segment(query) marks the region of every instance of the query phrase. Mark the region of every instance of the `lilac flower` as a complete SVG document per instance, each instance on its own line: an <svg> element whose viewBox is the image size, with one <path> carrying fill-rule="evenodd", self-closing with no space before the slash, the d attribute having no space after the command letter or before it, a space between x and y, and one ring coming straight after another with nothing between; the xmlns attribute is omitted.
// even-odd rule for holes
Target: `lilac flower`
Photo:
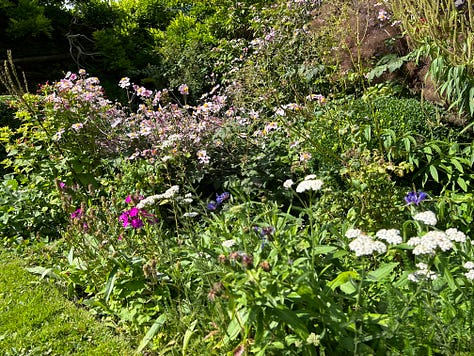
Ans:
<svg viewBox="0 0 474 356"><path fill-rule="evenodd" d="M61 189L65 189L66 185L67 184L61 181L57 184L59 184L59 188Z"/></svg>
<svg viewBox="0 0 474 356"><path fill-rule="evenodd" d="M212 201L208 203L207 208L207 209L211 211L215 211L217 209L218 205L216 202Z"/></svg>
<svg viewBox="0 0 474 356"><path fill-rule="evenodd" d="M225 201L230 198L230 193L228 192L224 192L220 195L216 194L216 201L218 205L222 204Z"/></svg>
<svg viewBox="0 0 474 356"><path fill-rule="evenodd" d="M189 93L189 88L186 84L182 84L178 87L178 91L183 95L188 95Z"/></svg>
<svg viewBox="0 0 474 356"><path fill-rule="evenodd" d="M406 195L404 199L407 204L413 204L418 205L422 202L428 197L427 193L426 193L422 191L414 192L416 191L411 191Z"/></svg>

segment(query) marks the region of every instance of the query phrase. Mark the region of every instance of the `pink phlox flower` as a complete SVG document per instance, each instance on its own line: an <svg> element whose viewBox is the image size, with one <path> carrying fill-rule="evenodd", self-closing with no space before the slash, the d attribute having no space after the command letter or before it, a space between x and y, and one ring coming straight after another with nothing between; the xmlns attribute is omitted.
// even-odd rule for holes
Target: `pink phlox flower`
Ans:
<svg viewBox="0 0 474 356"><path fill-rule="evenodd" d="M71 219L79 219L83 214L83 212L81 208L79 208L76 210L70 215Z"/></svg>

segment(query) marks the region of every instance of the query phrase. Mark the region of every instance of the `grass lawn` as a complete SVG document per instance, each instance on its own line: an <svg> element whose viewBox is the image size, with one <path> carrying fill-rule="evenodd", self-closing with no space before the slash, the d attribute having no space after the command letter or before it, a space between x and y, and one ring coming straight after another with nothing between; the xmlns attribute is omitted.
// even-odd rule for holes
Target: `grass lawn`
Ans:
<svg viewBox="0 0 474 356"><path fill-rule="evenodd" d="M40 280L38 276L32 274L24 269L22 260L16 256L0 248L0 355L101 355L133 355L133 350L125 339L116 335L104 325L99 322L85 310L79 308L65 298L53 283L47 280Z"/></svg>

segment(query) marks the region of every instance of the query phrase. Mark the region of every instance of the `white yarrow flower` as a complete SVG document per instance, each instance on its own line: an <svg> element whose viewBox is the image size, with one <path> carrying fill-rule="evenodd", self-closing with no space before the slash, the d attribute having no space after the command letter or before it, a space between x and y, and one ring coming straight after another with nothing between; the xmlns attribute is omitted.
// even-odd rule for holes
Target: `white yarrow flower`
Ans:
<svg viewBox="0 0 474 356"><path fill-rule="evenodd" d="M323 184L323 181L319 179L311 179L309 180L304 180L297 185L296 192L298 193L302 193L302 192L310 190L317 191L321 189Z"/></svg>
<svg viewBox="0 0 474 356"><path fill-rule="evenodd" d="M287 189L289 189L294 183L292 179L290 179L286 180L283 184L283 187Z"/></svg>
<svg viewBox="0 0 474 356"><path fill-rule="evenodd" d="M235 240L231 239L227 240L226 240L222 242L222 246L228 248L229 248L235 245Z"/></svg>
<svg viewBox="0 0 474 356"><path fill-rule="evenodd" d="M390 244L396 245L402 243L402 238L400 235L400 231L396 229L381 229L376 233L376 237L389 243Z"/></svg>
<svg viewBox="0 0 474 356"><path fill-rule="evenodd" d="M434 226L436 225L437 221L436 214L431 211L424 211L426 212L421 212L416 214L413 218L414 218L414 220L420 221L427 225Z"/></svg>
<svg viewBox="0 0 474 356"><path fill-rule="evenodd" d="M355 229L351 228L352 229L347 230L345 234L346 237L350 239L356 238L360 236L362 233L363 232L359 229Z"/></svg>
<svg viewBox="0 0 474 356"><path fill-rule="evenodd" d="M184 213L183 216L184 217L197 217L195 216L200 215L196 212L186 212L188 213Z"/></svg>
<svg viewBox="0 0 474 356"><path fill-rule="evenodd" d="M466 277L467 278L471 280L474 280L474 270L473 269L469 270L470 271L464 273Z"/></svg>
<svg viewBox="0 0 474 356"><path fill-rule="evenodd" d="M373 240L371 237L362 234L353 240L349 245L349 249L355 252L356 256L358 257L366 255L370 255L375 252L382 253L386 252L386 246L383 242Z"/></svg>
<svg viewBox="0 0 474 356"><path fill-rule="evenodd" d="M164 199L170 199L174 196L179 192L179 187L178 185L174 185L167 190L163 193L150 196L142 200L138 203L136 207L139 209L142 209L148 206L154 205L157 202Z"/></svg>
<svg viewBox="0 0 474 356"><path fill-rule="evenodd" d="M445 231L445 232L449 240L457 242L465 242L466 240L466 235L462 232L458 230L455 228L450 228Z"/></svg>
<svg viewBox="0 0 474 356"><path fill-rule="evenodd" d="M462 266L466 269L474 269L474 262L470 261L467 262Z"/></svg>
<svg viewBox="0 0 474 356"><path fill-rule="evenodd" d="M440 231L430 231L424 235L420 237L415 237L408 240L407 244L411 246L415 246L412 252L415 255L420 255L427 254L434 255L437 247L443 251L447 251L453 248L453 243L444 232Z"/></svg>
<svg viewBox="0 0 474 356"><path fill-rule="evenodd" d="M438 275L434 272L430 270L429 269L427 264L423 263L419 263L415 266L419 269L414 272L408 275L408 280L409 280L416 283L420 281L421 279L430 280L434 280L438 278Z"/></svg>

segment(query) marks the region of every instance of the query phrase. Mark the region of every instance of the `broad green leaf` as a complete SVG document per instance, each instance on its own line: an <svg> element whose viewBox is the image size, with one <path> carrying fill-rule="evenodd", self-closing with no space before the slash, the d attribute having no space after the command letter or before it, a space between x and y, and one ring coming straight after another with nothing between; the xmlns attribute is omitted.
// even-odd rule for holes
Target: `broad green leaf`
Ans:
<svg viewBox="0 0 474 356"><path fill-rule="evenodd" d="M271 309L271 313L277 316L283 321L292 329L304 340L306 340L309 334L306 326L301 320L295 312L286 309L274 308Z"/></svg>
<svg viewBox="0 0 474 356"><path fill-rule="evenodd" d="M153 338L156 334L161 326L167 321L167 314L163 314L159 316L141 341L136 351L136 354L140 354L142 351L148 344Z"/></svg>
<svg viewBox="0 0 474 356"><path fill-rule="evenodd" d="M110 273L105 287L105 303L108 303L108 301L113 290L115 283L115 281L117 277L118 267L117 268L116 264Z"/></svg>
<svg viewBox="0 0 474 356"><path fill-rule="evenodd" d="M242 330L242 325L246 323L249 315L249 313L244 310L242 311L236 311L232 319L227 328L226 332L226 336L224 337L223 344L225 345L234 340L239 334Z"/></svg>
<svg viewBox="0 0 474 356"><path fill-rule="evenodd" d="M333 290L352 279L360 279L360 277L358 273L354 271L344 271L346 272L341 272L336 278L328 283L328 286Z"/></svg>
<svg viewBox="0 0 474 356"><path fill-rule="evenodd" d="M464 171L464 170L460 162L456 159L452 159L451 162L456 168L459 172L463 173Z"/></svg>
<svg viewBox="0 0 474 356"><path fill-rule="evenodd" d="M390 262L392 263L387 263L382 265L377 269L368 273L368 280L377 281L377 282L381 281L390 275L393 270L400 263L396 262Z"/></svg>
<svg viewBox="0 0 474 356"><path fill-rule="evenodd" d="M338 248L334 246L324 245L313 246L313 252L316 254L326 254L334 251Z"/></svg>
<svg viewBox="0 0 474 356"><path fill-rule="evenodd" d="M59 279L59 276L55 273L53 272L53 268L47 268L40 266L35 266L33 267L29 267L25 269L28 271L28 272L41 275L41 277L42 279L47 276L53 278Z"/></svg>
<svg viewBox="0 0 474 356"><path fill-rule="evenodd" d="M458 177L457 182L460 187L466 192L468 191L468 186L466 182L462 177Z"/></svg>
<svg viewBox="0 0 474 356"><path fill-rule="evenodd" d="M186 355L186 350L190 339L193 334L195 326L196 326L198 320L194 320L191 324L186 331L184 336L183 341L182 355Z"/></svg>
<svg viewBox="0 0 474 356"><path fill-rule="evenodd" d="M344 283L341 285L339 287L342 292L349 295L356 293L357 289L356 288L352 282L353 281L349 281L345 283Z"/></svg>
<svg viewBox="0 0 474 356"><path fill-rule="evenodd" d="M431 165L430 164L429 169L430 173L433 179L437 182L439 182L438 172L435 166Z"/></svg>

